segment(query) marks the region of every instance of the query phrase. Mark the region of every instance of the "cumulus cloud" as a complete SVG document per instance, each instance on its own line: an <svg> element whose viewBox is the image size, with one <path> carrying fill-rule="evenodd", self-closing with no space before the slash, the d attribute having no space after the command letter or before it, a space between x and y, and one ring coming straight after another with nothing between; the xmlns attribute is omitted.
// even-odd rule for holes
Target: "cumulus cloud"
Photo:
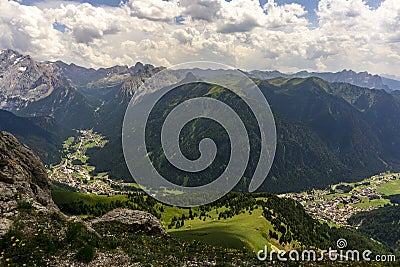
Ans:
<svg viewBox="0 0 400 267"><path fill-rule="evenodd" d="M47 8L43 10L48 18L53 18L56 22L60 23L68 28L70 33L78 43L85 43L87 44L92 42L96 39L100 39L105 35L118 33L121 29L124 21L117 18L120 14L122 19L124 14L122 10L118 9L99 7L94 7L89 4L85 3L80 5L72 4L61 4L61 6L57 8Z"/></svg>
<svg viewBox="0 0 400 267"><path fill-rule="evenodd" d="M28 53L42 60L54 60L58 59L90 67L103 67L119 64L133 65L137 61L167 66L191 60L207 60L218 61L245 69L278 69L284 71L294 71L302 69L336 71L346 68L351 68L357 71L367 70L374 73L385 73L400 76L400 71L396 67L400 58L400 6L397 0L385 0L377 8L371 8L362 0L320 0L316 12L317 22L311 23L308 19L306 8L298 3L278 4L273 0L261 5L258 0L233 0L228 2L224 0L130 0L117 7L95 6L73 2L49 0L42 2L37 6L27 6L15 1L0 0L0 48L12 48L24 53ZM59 31L53 28L54 23L65 26L65 31Z"/></svg>
<svg viewBox="0 0 400 267"><path fill-rule="evenodd" d="M169 1L151 0L145 0L147 1L139 0L129 0L126 5L131 11L131 15L139 18L157 21L173 22L175 17L179 15L179 7L177 2L173 0Z"/></svg>
<svg viewBox="0 0 400 267"><path fill-rule="evenodd" d="M44 15L43 11L36 7L23 6L17 2L4 0L0 0L0 46L4 48L13 48L22 52L29 53L39 53L47 56L52 55L58 55L63 48L63 46L60 42L60 35L58 31L54 30L52 25Z"/></svg>
<svg viewBox="0 0 400 267"><path fill-rule="evenodd" d="M218 17L217 14L221 8L223 1L217 0L199 0L195 1L191 0L181 0L179 6L181 7L183 16L187 16L194 20L202 20L208 22L212 22Z"/></svg>
<svg viewBox="0 0 400 267"><path fill-rule="evenodd" d="M297 26L305 26L309 23L305 17L307 13L303 6L295 3L283 5L277 5L273 0L269 0L264 6L264 11L267 15L267 26L272 29L286 28L287 29L293 28Z"/></svg>
<svg viewBox="0 0 400 267"><path fill-rule="evenodd" d="M252 30L257 27L262 25L265 18L265 15L260 5L258 0L233 0L230 2L223 2L222 7L219 12L220 18L218 24L217 31L223 33L248 32Z"/></svg>
<svg viewBox="0 0 400 267"><path fill-rule="evenodd" d="M180 44L188 44L192 46L194 38L196 37L194 36L199 34L198 32L191 28L188 28L184 29L179 29L175 30L172 34L172 37L176 39Z"/></svg>
<svg viewBox="0 0 400 267"><path fill-rule="evenodd" d="M385 0L378 8L373 9L361 0L320 0L318 7L317 14L319 18L319 27L315 31L316 35L315 40L319 41L321 48L325 51L331 48L336 49L336 55L327 59L324 65L328 68L336 67L360 69L364 68L376 73L380 73L388 71L392 73L395 71L389 65L396 66L399 54L398 48L399 44L395 37L400 25L400 7L397 0ZM323 40L323 38L328 38L329 42ZM390 40L396 41L391 45Z"/></svg>

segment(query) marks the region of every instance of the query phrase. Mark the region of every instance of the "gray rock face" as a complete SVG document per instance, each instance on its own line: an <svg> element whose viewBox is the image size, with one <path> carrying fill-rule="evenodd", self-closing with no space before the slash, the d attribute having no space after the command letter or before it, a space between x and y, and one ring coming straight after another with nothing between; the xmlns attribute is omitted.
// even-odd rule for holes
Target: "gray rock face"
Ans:
<svg viewBox="0 0 400 267"><path fill-rule="evenodd" d="M141 85L148 79L152 77L155 74L164 69L161 67L155 67L151 65L148 64L144 65L140 63L136 63L135 67L131 68L132 72L122 85L121 88L118 93L117 98L121 100L130 100L130 99Z"/></svg>
<svg viewBox="0 0 400 267"><path fill-rule="evenodd" d="M90 93L95 93L92 91L101 91L105 92L108 90L113 91L115 87L120 88L114 96L120 101L130 100L134 93L143 83L146 80L156 73L162 70L162 67L155 67L149 64L144 64L138 62L133 66L129 68L128 66L115 66L108 68L101 68L96 70L91 68L90 69L78 66L74 64L67 64L58 60L53 65L57 67L60 75L70 80L74 85L83 89Z"/></svg>
<svg viewBox="0 0 400 267"><path fill-rule="evenodd" d="M22 55L15 51L9 50L0 50L0 109L13 112L18 111L20 115L27 116L51 116L56 118L58 122L62 121L62 117L58 112L61 108L63 113L69 111L67 107L73 105L82 106L82 102L86 102L86 94L97 97L103 96L107 97L112 94L120 102L129 101L135 92L143 83L146 80L164 68L157 67L147 64L145 65L139 62L133 67L123 66L115 66L108 68L94 69L81 67L74 64L67 64L60 61L54 62L39 62L34 60L28 55Z"/></svg>
<svg viewBox="0 0 400 267"><path fill-rule="evenodd" d="M148 234L161 235L168 235L156 217L149 213L137 210L121 209L116 209L109 212L100 218L92 220L91 224L95 226L96 224L116 222L121 224L124 226L123 230L130 230L136 232L142 231ZM112 229L117 230L118 229Z"/></svg>
<svg viewBox="0 0 400 267"><path fill-rule="evenodd" d="M11 223L9 219L18 213L19 206L24 205L32 206L33 209L44 212L58 210L51 197L50 186L46 171L40 159L28 148L20 144L14 136L1 130L0 135L0 218L2 218L0 222L0 236L7 230Z"/></svg>
<svg viewBox="0 0 400 267"><path fill-rule="evenodd" d="M29 56L24 56L12 50L0 50L0 109L13 110L17 110L26 106L28 103L40 100L50 95L54 89L53 82L55 69L52 64L36 62Z"/></svg>
<svg viewBox="0 0 400 267"><path fill-rule="evenodd" d="M82 128L85 121L92 121L93 117L93 108L85 97L78 92L74 84L63 75L62 70L56 63L48 62L40 62L33 60L29 55L22 55L12 50L0 50L0 109L12 112L22 116L29 117L49 116L55 118L56 122L61 124L65 123L67 128ZM78 113L80 120L75 119Z"/></svg>

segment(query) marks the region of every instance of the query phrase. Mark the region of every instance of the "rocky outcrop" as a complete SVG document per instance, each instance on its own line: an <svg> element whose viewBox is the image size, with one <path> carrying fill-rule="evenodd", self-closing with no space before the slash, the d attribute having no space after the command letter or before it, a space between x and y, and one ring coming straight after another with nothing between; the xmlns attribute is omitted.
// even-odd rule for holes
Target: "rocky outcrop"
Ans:
<svg viewBox="0 0 400 267"><path fill-rule="evenodd" d="M100 228L103 233L107 231L116 234L118 234L119 229L118 224L121 226L121 232L142 232L147 234L159 236L162 235L168 235L156 217L149 213L137 210L121 209L116 209L112 211L97 219L91 220L91 224L96 230ZM105 229L104 226L109 226L113 224L113 228Z"/></svg>
<svg viewBox="0 0 400 267"><path fill-rule="evenodd" d="M41 212L45 212L58 210L51 197L50 186L46 171L42 162L30 149L20 144L14 136L1 130L0 135L0 219L0 236L6 232L8 228L12 223L13 217L18 214L18 209L34 209Z"/></svg>
<svg viewBox="0 0 400 267"><path fill-rule="evenodd" d="M117 94L117 99L124 101L128 100L128 102L137 90L146 80L150 78L155 74L164 69L161 67L155 67L148 64L144 65L138 62L134 67L130 68L131 72L128 79L125 80L121 87L121 88Z"/></svg>

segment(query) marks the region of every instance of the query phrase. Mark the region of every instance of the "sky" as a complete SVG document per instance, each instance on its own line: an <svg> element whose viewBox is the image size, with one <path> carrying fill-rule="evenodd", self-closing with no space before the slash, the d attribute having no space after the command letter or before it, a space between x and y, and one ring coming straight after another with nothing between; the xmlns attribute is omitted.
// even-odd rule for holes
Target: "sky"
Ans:
<svg viewBox="0 0 400 267"><path fill-rule="evenodd" d="M398 0L168 0L85 0L73 1L47 0L0 0L0 49L13 49L21 53L28 54L39 60L57 60L95 68L117 65L133 65L138 61L166 67L185 62L202 60L218 62L246 70L276 70L291 72L302 70L317 71L338 71L346 69L400 77L400 5Z"/></svg>

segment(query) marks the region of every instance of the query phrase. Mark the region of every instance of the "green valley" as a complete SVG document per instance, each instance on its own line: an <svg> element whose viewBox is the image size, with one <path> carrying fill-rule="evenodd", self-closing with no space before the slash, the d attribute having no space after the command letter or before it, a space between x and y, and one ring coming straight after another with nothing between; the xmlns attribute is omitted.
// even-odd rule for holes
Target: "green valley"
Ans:
<svg viewBox="0 0 400 267"><path fill-rule="evenodd" d="M116 194L128 189L131 190L135 190L130 183L126 183L120 182L110 179L107 172L97 172L96 167L91 165L88 163L89 157L86 152L90 149L103 147L109 142L103 138L105 137L95 132L92 130L77 130L77 136L72 136L66 139L63 143L63 156L60 163L56 165L52 165L48 166L48 175L50 180L57 186L62 188L65 187L70 188L77 191L96 194Z"/></svg>

